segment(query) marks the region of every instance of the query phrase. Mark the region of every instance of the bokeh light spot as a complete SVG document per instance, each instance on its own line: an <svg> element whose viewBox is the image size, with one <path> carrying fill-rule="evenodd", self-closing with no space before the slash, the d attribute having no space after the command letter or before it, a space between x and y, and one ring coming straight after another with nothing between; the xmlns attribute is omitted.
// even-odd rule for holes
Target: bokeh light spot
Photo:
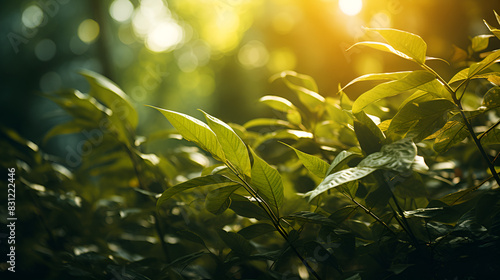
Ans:
<svg viewBox="0 0 500 280"><path fill-rule="evenodd" d="M123 22L129 20L133 14L134 8L133 4L128 0L114 0L110 6L110 10L109 10L111 17L115 20L119 22Z"/></svg>
<svg viewBox="0 0 500 280"><path fill-rule="evenodd" d="M262 42L256 41L250 41L241 48L238 54L238 59L241 64L246 68L251 69L261 67L265 65L269 61L269 56L268 52Z"/></svg>
<svg viewBox="0 0 500 280"><path fill-rule="evenodd" d="M56 45L52 40L48 39L44 39L37 43L35 47L35 54L38 59L42 61L48 61L54 57L56 53Z"/></svg>
<svg viewBox="0 0 500 280"><path fill-rule="evenodd" d="M83 21L79 24L78 31L78 36L80 40L86 43L90 43L94 41L98 36L100 31L99 24L95 21L91 19L87 19Z"/></svg>
<svg viewBox="0 0 500 280"><path fill-rule="evenodd" d="M23 11L22 16L22 21L25 26L29 28L35 28L37 27L43 22L44 18L44 14L42 10L39 6L35 5L30 5Z"/></svg>
<svg viewBox="0 0 500 280"><path fill-rule="evenodd" d="M60 89L62 85L62 81L60 75L55 72L46 72L40 79L40 83L39 85L42 92L52 92Z"/></svg>
<svg viewBox="0 0 500 280"><path fill-rule="evenodd" d="M339 6L342 12L347 15L352 16L357 15L361 10L363 5L362 0L339 0Z"/></svg>
<svg viewBox="0 0 500 280"><path fill-rule="evenodd" d="M167 51L173 49L176 45L182 41L183 35L183 30L179 25L174 22L170 21L166 21L159 24L149 33L146 41L146 45L149 50L156 52L162 52Z"/></svg>

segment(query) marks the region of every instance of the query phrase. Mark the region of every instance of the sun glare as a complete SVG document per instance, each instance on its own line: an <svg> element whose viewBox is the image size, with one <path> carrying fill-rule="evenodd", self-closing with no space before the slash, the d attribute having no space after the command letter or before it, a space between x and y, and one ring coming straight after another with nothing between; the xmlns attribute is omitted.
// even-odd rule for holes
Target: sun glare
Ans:
<svg viewBox="0 0 500 280"><path fill-rule="evenodd" d="M362 0L339 0L339 6L342 12L347 15L352 16L356 15L361 11L363 3L362 4Z"/></svg>

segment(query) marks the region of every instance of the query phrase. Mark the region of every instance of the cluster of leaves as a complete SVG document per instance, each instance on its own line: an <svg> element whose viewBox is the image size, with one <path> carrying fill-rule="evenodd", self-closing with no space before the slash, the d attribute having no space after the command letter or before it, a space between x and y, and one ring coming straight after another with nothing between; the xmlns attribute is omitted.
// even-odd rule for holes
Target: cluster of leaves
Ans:
<svg viewBox="0 0 500 280"><path fill-rule="evenodd" d="M16 167L19 185L18 217L40 229L34 232L21 230L19 254L33 256L26 259L27 275L55 279L73 278L98 279L417 279L489 279L500 272L500 228L499 177L495 167L500 145L499 135L500 95L498 63L500 50L485 53L479 62L463 61L464 68L447 81L428 65L425 42L417 35L395 29L367 29L379 35L384 42L362 42L355 45L386 51L416 63L422 70L363 75L339 90L340 98L323 97L311 77L289 71L273 77L295 93L293 97L263 96L260 101L271 108L278 117L254 119L243 125L229 124L203 111L205 122L178 112L157 108L177 131L162 131L146 137L136 135L137 113L125 94L110 81L94 73L83 73L91 85L91 92L63 91L47 96L73 117L70 121L54 127L46 136L46 140L61 134L81 133L82 139L76 147L82 163L75 165L44 153L34 144L4 127L2 139L4 167ZM352 101L343 92L353 84L367 81L379 83ZM172 145L162 154L154 152L154 141L169 142L191 141L204 151L192 146ZM470 53L486 50L491 36L474 37ZM487 25L494 35L500 39L500 30Z"/></svg>

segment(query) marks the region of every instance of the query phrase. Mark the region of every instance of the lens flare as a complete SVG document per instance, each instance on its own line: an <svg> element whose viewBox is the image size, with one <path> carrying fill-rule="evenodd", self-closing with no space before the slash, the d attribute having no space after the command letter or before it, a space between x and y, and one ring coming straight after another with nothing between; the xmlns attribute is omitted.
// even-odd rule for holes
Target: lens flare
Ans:
<svg viewBox="0 0 500 280"><path fill-rule="evenodd" d="M339 0L339 6L342 12L347 15L352 16L357 15L361 10L363 5L362 0Z"/></svg>

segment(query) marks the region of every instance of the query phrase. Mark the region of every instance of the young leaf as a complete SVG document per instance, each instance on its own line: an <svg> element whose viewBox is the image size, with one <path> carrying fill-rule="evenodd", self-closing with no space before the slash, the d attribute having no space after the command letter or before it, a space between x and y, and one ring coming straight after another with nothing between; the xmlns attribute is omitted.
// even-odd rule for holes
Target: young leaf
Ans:
<svg viewBox="0 0 500 280"><path fill-rule="evenodd" d="M279 217L279 209L283 202L284 195L283 192L283 185L282 181L281 176L277 170L273 168L262 159L256 155L254 151L250 149L253 157L254 161L251 172L252 185L256 188L258 193L262 195L269 200L265 202L270 204L274 211Z"/></svg>
<svg viewBox="0 0 500 280"><path fill-rule="evenodd" d="M239 173L245 175L250 176L251 172L251 168L249 155L245 144L232 128L222 121L202 111L205 115L207 122L209 126L215 134L223 150L227 160L237 169Z"/></svg>
<svg viewBox="0 0 500 280"><path fill-rule="evenodd" d="M492 33L499 39L500 39L500 29L494 27L490 25L484 20L483 20L485 24ZM499 24L500 24L500 16L494 11L496 17Z"/></svg>
<svg viewBox="0 0 500 280"><path fill-rule="evenodd" d="M138 114L134 107L132 106L130 98L114 83L105 77L94 72L86 70L84 70L79 73L85 77L91 86L91 90L89 94L97 99L101 102L108 108L112 110L113 112L121 121L126 120L130 125L132 129L135 129L138 123Z"/></svg>
<svg viewBox="0 0 500 280"><path fill-rule="evenodd" d="M471 41L472 42L471 47L474 52L479 52L487 48L489 43L489 38L493 37L493 35L479 35L472 38Z"/></svg>
<svg viewBox="0 0 500 280"><path fill-rule="evenodd" d="M300 160L307 169L312 173L320 178L324 178L329 167L328 163L327 163L317 156L314 156L303 152L291 146L284 143L282 143L289 147L293 149L296 153Z"/></svg>
<svg viewBox="0 0 500 280"><path fill-rule="evenodd" d="M374 31L380 34L387 42L391 46L399 53L401 53L409 57L413 60L421 64L425 64L427 46L424 40L420 36L407 32L399 30L394 29L372 28L367 29Z"/></svg>
<svg viewBox="0 0 500 280"><path fill-rule="evenodd" d="M417 142L432 134L443 127L447 120L447 113L456 108L455 104L445 98L416 103L412 102L407 104L402 108L399 111L394 118L393 118L389 127L388 134L394 139L397 134L402 138L412 137Z"/></svg>
<svg viewBox="0 0 500 280"><path fill-rule="evenodd" d="M384 98L396 95L409 90L414 89L435 79L434 75L426 71L422 70L418 70L410 73L399 80L389 82L378 85L368 91L364 93L355 100L352 107L352 112L356 114L360 112L364 108L374 102Z"/></svg>
<svg viewBox="0 0 500 280"><path fill-rule="evenodd" d="M309 201L310 201L320 194L328 190L349 182L357 180L362 178L370 174L376 170L376 168L366 167L354 167L339 171L329 175L313 190L306 193L305 196L309 196Z"/></svg>
<svg viewBox="0 0 500 280"><path fill-rule="evenodd" d="M346 162L356 157L361 157L361 155L347 151L342 151L335 157L333 161L330 165L328 169L326 174L330 174L338 171L343 167Z"/></svg>
<svg viewBox="0 0 500 280"><path fill-rule="evenodd" d="M471 78L477 74L491 66L493 64L499 61L500 57L500 50L496 50L491 53L485 58L481 61L477 63L472 64L469 68L469 70L467 76L469 78Z"/></svg>
<svg viewBox="0 0 500 280"><path fill-rule="evenodd" d="M287 112L291 110L297 110L297 108L288 100L284 98L276 96L272 96L268 95L269 96L264 96L259 99L259 102L263 103L272 108L273 109L283 112Z"/></svg>
<svg viewBox="0 0 500 280"><path fill-rule="evenodd" d="M288 87L297 93L300 101L312 112L317 112L325 100L322 96L318 94L318 88L315 82L309 75L299 74L293 71L282 71L280 76Z"/></svg>
<svg viewBox="0 0 500 280"><path fill-rule="evenodd" d="M171 187L164 191L160 197L157 202L157 207L160 207L165 201L169 199L176 194L183 191L193 188L205 186L222 187L226 186L235 185L236 183L226 177L219 174L210 175L194 178L192 179Z"/></svg>
<svg viewBox="0 0 500 280"><path fill-rule="evenodd" d="M389 80L391 81L395 80L399 80L411 73L413 71L401 71L403 72L382 73L367 74L356 78L343 87L340 91L343 91L348 87L354 84L355 83L363 81L368 81Z"/></svg>
<svg viewBox="0 0 500 280"><path fill-rule="evenodd" d="M233 232L227 232L221 229L217 231L217 232L219 236L223 241L232 251L238 255L243 256L249 256L252 252L254 248L252 244L240 234Z"/></svg>
<svg viewBox="0 0 500 280"><path fill-rule="evenodd" d="M238 184L233 184L235 185L231 185L212 190L207 194L205 201L205 206L208 211L214 214L218 215L223 213L230 206L231 202L230 195L236 190L242 186Z"/></svg>
<svg viewBox="0 0 500 280"><path fill-rule="evenodd" d="M218 141L214 132L204 123L190 116L180 113L151 106L149 106L161 112L177 130L186 140L194 142L204 150L209 152L218 160L224 162L226 157L222 148Z"/></svg>
<svg viewBox="0 0 500 280"><path fill-rule="evenodd" d="M289 215L284 218L287 219L295 220L307 223L310 223L322 225L333 227L337 227L337 224L332 220L325 216L318 213L307 211L303 211L295 213Z"/></svg>
<svg viewBox="0 0 500 280"><path fill-rule="evenodd" d="M380 150L385 139L385 136L381 130L377 126L370 117L369 117L362 111L354 115L357 117L354 121L354 129L358 140L362 149L365 153L369 154L380 151Z"/></svg>

